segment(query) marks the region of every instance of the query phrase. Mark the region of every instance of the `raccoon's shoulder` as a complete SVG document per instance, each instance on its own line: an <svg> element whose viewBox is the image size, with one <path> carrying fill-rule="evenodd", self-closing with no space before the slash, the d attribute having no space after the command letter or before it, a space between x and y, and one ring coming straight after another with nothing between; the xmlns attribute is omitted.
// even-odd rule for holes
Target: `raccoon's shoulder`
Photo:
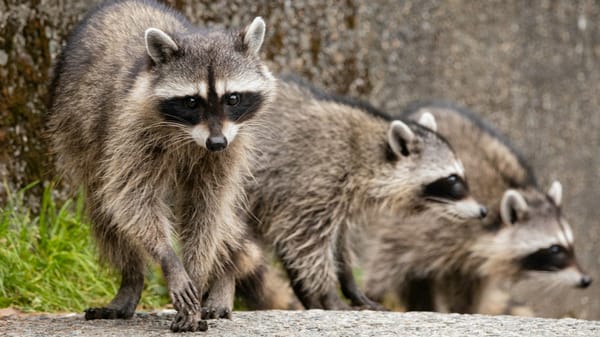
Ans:
<svg viewBox="0 0 600 337"><path fill-rule="evenodd" d="M403 111L400 116L403 118L412 119L418 118L423 111L429 111L435 116L438 126L438 132L446 138L457 152L464 163L469 175L477 175L475 171L483 169L487 166L492 171L499 175L508 187L514 188L533 185L537 185L536 178L531 167L521 152L510 142L508 138L480 116L466 108L452 102L436 100L418 101L410 103ZM481 177L489 182L490 176Z"/></svg>

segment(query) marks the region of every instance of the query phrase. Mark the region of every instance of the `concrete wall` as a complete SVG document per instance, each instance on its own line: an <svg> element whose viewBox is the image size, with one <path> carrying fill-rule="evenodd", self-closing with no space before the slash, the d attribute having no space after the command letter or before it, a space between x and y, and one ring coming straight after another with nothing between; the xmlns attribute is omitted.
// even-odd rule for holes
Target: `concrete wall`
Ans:
<svg viewBox="0 0 600 337"><path fill-rule="evenodd" d="M559 178L565 186L565 213L576 231L577 252L583 265L597 281L586 291L562 289L541 291L536 283L518 290L519 297L532 300L544 316L572 316L600 320L600 245L596 244L600 237L600 95L600 3L592 1L522 1L518 0L466 1L451 0L445 1L323 1L311 0L289 1L212 1L171 0L170 3L182 9L196 23L223 26L240 26L249 23L255 15L263 16L269 26L264 52L276 72L289 71L301 74L330 90L363 98L391 112L398 112L408 101L425 98L450 99L481 113L498 126L528 157L543 184ZM44 146L43 115L49 66L58 51L67 31L86 9L98 1L68 0L0 0L0 179L6 179L13 188L43 177L50 170Z"/></svg>

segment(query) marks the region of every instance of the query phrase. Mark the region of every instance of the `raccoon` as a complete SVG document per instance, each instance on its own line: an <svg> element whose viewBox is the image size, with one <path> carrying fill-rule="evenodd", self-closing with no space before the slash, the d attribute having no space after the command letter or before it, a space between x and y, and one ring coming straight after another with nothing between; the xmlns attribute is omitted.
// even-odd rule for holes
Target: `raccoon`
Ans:
<svg viewBox="0 0 600 337"><path fill-rule="evenodd" d="M231 317L236 273L249 270L244 263L252 265L260 253L246 238L246 227L240 218L245 178L249 172L248 161L253 145L253 131L262 113L269 105L276 88L275 80L258 55L265 34L265 23L259 16L244 29L232 31L196 28L176 11L151 0L108 2L93 10L72 32L55 68L49 122L49 133L59 172L71 178L73 184L84 186L88 213L101 258L122 273L121 286L115 298L105 307L86 309L85 319L129 318L133 315L144 285L144 271L147 257L160 263L174 307L178 312L171 326L172 331L206 330L206 322L200 318ZM178 257L171 243L173 233L181 239L182 260Z"/></svg>
<svg viewBox="0 0 600 337"><path fill-rule="evenodd" d="M562 189L560 182L553 182L546 194L539 188L531 168L506 139L484 121L469 111L450 103L434 102L413 103L402 116L416 120L427 114L433 114L439 124L439 131L452 145L463 162L468 175L473 197L483 202L489 211L488 217L482 220L441 219L421 215L375 219L370 227L372 241L364 259L365 287L367 295L380 302L386 294L393 293L408 310L457 312L462 313L507 313L504 309L491 309L503 303L508 306L508 296L499 302L492 299L506 282L510 283L526 277L536 277L582 288L588 287L592 279L581 270L575 257L572 230L561 211Z"/></svg>
<svg viewBox="0 0 600 337"><path fill-rule="evenodd" d="M255 217L250 222L265 242L273 247L290 279L293 290L305 308L344 309L350 306L337 295L338 282L345 297L356 307L381 309L381 306L367 298L357 286L352 273L352 258L349 233L375 213L390 212L397 214L433 214L463 220L485 216L485 209L469 195L462 165L447 142L435 132L435 120L429 115L416 122L406 122L395 120L368 105L329 95L301 81L285 78L279 80L278 93L265 121L271 132L260 137L257 143L260 150L252 172L255 179L247 189L251 213Z"/></svg>

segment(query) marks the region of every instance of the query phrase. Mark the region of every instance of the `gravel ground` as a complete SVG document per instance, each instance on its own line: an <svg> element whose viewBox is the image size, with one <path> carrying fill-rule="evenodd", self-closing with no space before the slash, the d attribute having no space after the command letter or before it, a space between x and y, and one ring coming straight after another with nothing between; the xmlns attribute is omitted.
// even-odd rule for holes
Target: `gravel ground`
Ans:
<svg viewBox="0 0 600 337"><path fill-rule="evenodd" d="M342 312L315 310L307 311L285 311L235 312L233 320L210 321L208 332L198 332L197 335L224 336L419 336L552 336L600 336L600 322L571 319L558 319L526 318L511 316L494 316L424 313L419 312L405 313L358 311L346 311ZM84 321L82 314L60 315L34 315L5 317L0 320L0 336L142 336L146 337L170 334L168 328L174 312L139 313L131 320Z"/></svg>

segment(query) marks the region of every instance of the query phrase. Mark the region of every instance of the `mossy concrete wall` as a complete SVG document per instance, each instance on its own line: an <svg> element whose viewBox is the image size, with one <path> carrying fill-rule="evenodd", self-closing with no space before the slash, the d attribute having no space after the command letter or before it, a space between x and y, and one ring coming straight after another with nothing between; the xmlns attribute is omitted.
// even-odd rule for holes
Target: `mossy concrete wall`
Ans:
<svg viewBox="0 0 600 337"><path fill-rule="evenodd" d="M335 92L361 97L393 113L399 112L406 103L414 99L439 98L453 100L486 116L514 141L532 163L543 185L558 178L565 186L564 210L576 233L577 251L582 264L597 281L587 290L554 289L542 292L538 283L520 288L519 297L534 300L536 309L546 316L570 315L582 318L600 319L600 191L600 3L593 1L522 1L518 0L464 1L455 0L445 1L324 1L310 0L288 1L212 1L170 0L171 4L181 9L196 23L220 26L241 26L250 22L255 15L263 16L269 26L263 52L276 72L289 71L298 73ZM0 0L0 179L6 180L11 188L21 187L33 180L46 178L51 170L45 148L43 120L49 68L68 31L87 9L99 1L67 0Z"/></svg>

